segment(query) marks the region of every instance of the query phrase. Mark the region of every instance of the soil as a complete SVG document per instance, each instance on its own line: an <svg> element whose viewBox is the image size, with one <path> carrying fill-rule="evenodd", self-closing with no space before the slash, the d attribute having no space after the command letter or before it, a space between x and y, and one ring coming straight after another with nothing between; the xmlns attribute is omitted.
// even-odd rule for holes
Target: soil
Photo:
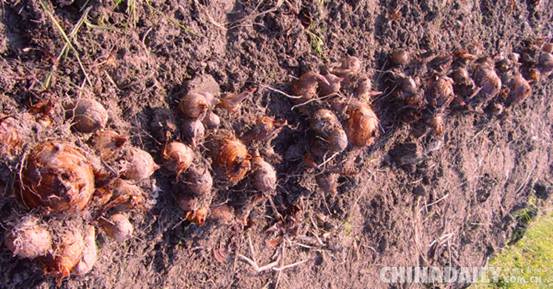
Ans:
<svg viewBox="0 0 553 289"><path fill-rule="evenodd" d="M451 112L442 138L416 132L417 125L402 124L386 97L377 97L372 103L381 121L382 134L375 144L364 150L350 150L327 163L324 170L309 168L301 159L309 120L292 108L292 101L274 89L289 91L289 83L305 71L335 62L347 53L362 58L364 69L378 91L390 92L384 71L388 68L387 53L401 47L415 54L428 53L439 56L463 48L484 56L521 51L530 40L553 38L553 0L393 1L357 0L335 1L234 1L230 0L150 1L55 1L9 0L0 2L0 110L5 114L27 111L40 100L53 99L52 126L36 133L31 142L49 138L69 138L84 146L88 135L72 134L58 111L62 102L84 96L93 97L110 110L109 127L129 136L133 144L150 152L160 164L162 142L150 126L154 111L165 108L176 113L179 98L195 85L186 82L209 74L226 94L258 88L234 114L219 110L223 126L242 136L259 116L266 114L289 123L272 143L279 182L274 201L277 213L268 201L254 208L248 225L208 223L202 227L185 222L173 196L172 176L159 169L150 190L160 195L153 209L137 221L134 239L121 244L99 235L99 259L90 275L69 278L61 284L62 288L428 288L421 285L384 284L378 280L381 266L483 266L492 254L509 242L517 223L510 213L525 206L535 187L540 198L547 198L553 181L551 78L533 83L533 94L523 103L499 117L479 113ZM57 283L29 261L13 258L5 246L0 249L0 288L54 288ZM247 181L230 188L219 186L214 204L229 203L239 211L252 190ZM337 191L326 193L317 186L317 178L330 172L339 173ZM240 255L256 260L259 266L278 261L275 268L257 273ZM1 201L3 219L18 209L10 198ZM72 44L67 46L59 26L68 34ZM425 78L423 70L413 74Z"/></svg>

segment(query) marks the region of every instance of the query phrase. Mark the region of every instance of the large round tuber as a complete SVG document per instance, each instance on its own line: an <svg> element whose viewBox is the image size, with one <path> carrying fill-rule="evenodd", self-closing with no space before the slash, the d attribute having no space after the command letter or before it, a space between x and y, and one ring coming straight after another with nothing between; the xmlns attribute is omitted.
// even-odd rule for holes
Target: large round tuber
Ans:
<svg viewBox="0 0 553 289"><path fill-rule="evenodd" d="M30 208L42 207L48 212L58 213L61 212L75 212L83 210L88 203L94 191L94 174L93 169L88 160L79 149L69 143L57 142L44 142L34 147L25 160L20 178L21 200L24 204Z"/></svg>
<svg viewBox="0 0 553 289"><path fill-rule="evenodd" d="M52 247L52 238L50 233L45 225L41 224L37 218L33 216L26 216L10 230L7 233L4 242L7 248L11 251L13 255L22 258L27 258L31 259L48 254Z"/></svg>
<svg viewBox="0 0 553 289"><path fill-rule="evenodd" d="M84 98L76 101L67 106L66 109L68 118L72 119L72 126L76 131L84 133L91 133L105 127L107 123L109 116L107 111L102 104L92 99Z"/></svg>

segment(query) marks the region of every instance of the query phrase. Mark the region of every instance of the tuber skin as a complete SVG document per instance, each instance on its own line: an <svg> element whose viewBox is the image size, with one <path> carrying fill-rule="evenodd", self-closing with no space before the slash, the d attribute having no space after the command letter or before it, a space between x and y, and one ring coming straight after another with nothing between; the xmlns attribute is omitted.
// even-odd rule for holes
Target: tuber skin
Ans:
<svg viewBox="0 0 553 289"><path fill-rule="evenodd" d="M229 206L225 204L215 207L211 207L209 215L209 219L220 224L228 225L233 223L235 220L235 216L234 209L230 206Z"/></svg>
<svg viewBox="0 0 553 289"><path fill-rule="evenodd" d="M246 133L242 138L246 144L255 143L253 142L262 143L268 143L272 141L280 132L287 124L286 120L276 120L272 117L264 115L257 118L256 123L253 128Z"/></svg>
<svg viewBox="0 0 553 289"><path fill-rule="evenodd" d="M545 51L540 54L537 67L539 71L544 77L548 77L553 71L553 54L550 52Z"/></svg>
<svg viewBox="0 0 553 289"><path fill-rule="evenodd" d="M184 174L185 178L184 183L179 184L178 191L176 196L178 205L185 213L185 219L198 225L203 225L207 217L214 193L212 189L213 185L213 180L209 171L204 163L196 163Z"/></svg>
<svg viewBox="0 0 553 289"><path fill-rule="evenodd" d="M191 120L203 119L207 112L209 108L209 104L204 95L194 92L192 92L185 95L181 100L179 104L179 109L183 116Z"/></svg>
<svg viewBox="0 0 553 289"><path fill-rule="evenodd" d="M165 161L165 167L172 172L178 177L191 166L194 159L194 152L191 148L184 144L179 142L173 141L174 142L167 143L163 149L162 156Z"/></svg>
<svg viewBox="0 0 553 289"><path fill-rule="evenodd" d="M331 73L335 75L344 79L350 79L359 74L361 70L362 66L362 61L357 57L348 55L348 56L343 57L338 65L334 65L334 67L330 69Z"/></svg>
<svg viewBox="0 0 553 289"><path fill-rule="evenodd" d="M128 180L139 181L150 178L155 171L159 169L159 167L154 161L151 155L147 152L139 148L131 147L126 151L124 159L125 159L125 167L121 175Z"/></svg>
<svg viewBox="0 0 553 289"><path fill-rule="evenodd" d="M76 101L66 107L66 111L67 117L73 120L72 127L76 131L84 133L92 133L105 127L108 121L109 117L108 113L104 106L95 100L84 98Z"/></svg>
<svg viewBox="0 0 553 289"><path fill-rule="evenodd" d="M335 196L338 192L338 181L339 175L335 173L329 173L325 174L321 174L316 177L316 180L317 184L322 190L325 194L330 194L331 196Z"/></svg>
<svg viewBox="0 0 553 289"><path fill-rule="evenodd" d="M435 114L430 121L430 125L432 129L434 135L439 136L443 135L445 131L445 126L444 115L441 113L437 113L439 114Z"/></svg>
<svg viewBox="0 0 553 289"><path fill-rule="evenodd" d="M186 184L188 188L194 195L199 196L204 195L208 195L212 193L213 183L213 179L209 170L206 165L197 163L191 166L188 171L184 174Z"/></svg>
<svg viewBox="0 0 553 289"><path fill-rule="evenodd" d="M346 128L348 139L351 145L358 147L365 147L373 144L376 138L379 134L379 122L378 118L372 109L368 104L361 102L357 102L350 106L347 113L348 117Z"/></svg>
<svg viewBox="0 0 553 289"><path fill-rule="evenodd" d="M10 230L6 234L4 241L5 246L11 251L15 257L32 259L41 256L47 255L52 250L52 237L46 226L40 223L38 218L31 216L25 217Z"/></svg>
<svg viewBox="0 0 553 289"><path fill-rule="evenodd" d="M104 219L100 220L100 225L103 231L111 238L118 242L124 242L132 238L134 232L134 228L127 215L120 213L116 213L109 217L109 219Z"/></svg>
<svg viewBox="0 0 553 289"><path fill-rule="evenodd" d="M214 146L211 150L212 159L215 170L221 177L231 185L235 185L244 178L251 168L250 156L246 147L231 131L223 131L214 137Z"/></svg>
<svg viewBox="0 0 553 289"><path fill-rule="evenodd" d="M93 169L89 161L78 148L69 143L57 142L44 142L34 147L29 154L26 159L22 170L20 188L21 189L20 198L24 205L30 208L42 207L47 213L74 212L80 212L86 207L95 189Z"/></svg>
<svg viewBox="0 0 553 289"><path fill-rule="evenodd" d="M340 90L341 88L341 83L344 79L333 74L329 73L323 75L323 77L327 80L319 82L319 89L318 93L320 97L324 97L333 95L337 94Z"/></svg>
<svg viewBox="0 0 553 289"><path fill-rule="evenodd" d="M202 122L198 120L184 120L182 128L182 134L187 143L193 147L193 148L197 148L204 141L205 135L205 128Z"/></svg>
<svg viewBox="0 0 553 289"><path fill-rule="evenodd" d="M83 276L89 273L93 268L97 260L97 251L96 238L96 231L94 226L88 225L84 231L84 239L83 237L84 245L82 257L78 264L77 264L73 270L73 273L78 276Z"/></svg>

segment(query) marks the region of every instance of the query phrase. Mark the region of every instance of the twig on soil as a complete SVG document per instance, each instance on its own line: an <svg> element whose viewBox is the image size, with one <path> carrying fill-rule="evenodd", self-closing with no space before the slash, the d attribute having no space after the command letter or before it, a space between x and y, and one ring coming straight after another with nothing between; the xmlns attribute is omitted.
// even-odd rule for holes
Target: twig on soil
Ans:
<svg viewBox="0 0 553 289"><path fill-rule="evenodd" d="M323 96L310 99L302 103L292 106L291 110L293 110L297 108L308 104L315 101L321 100L334 96L338 95L338 93L333 93Z"/></svg>
<svg viewBox="0 0 553 289"><path fill-rule="evenodd" d="M91 82L82 62L80 58L79 53L72 43L72 42L66 33L61 25L57 20L48 6L44 1L41 1L40 3L43 9L53 23L55 27L58 31L66 43L66 44L74 53L78 63L84 75L86 80L91 87L92 87L92 82ZM87 14L86 10L83 14L83 15ZM81 17L81 19L85 19L83 18Z"/></svg>

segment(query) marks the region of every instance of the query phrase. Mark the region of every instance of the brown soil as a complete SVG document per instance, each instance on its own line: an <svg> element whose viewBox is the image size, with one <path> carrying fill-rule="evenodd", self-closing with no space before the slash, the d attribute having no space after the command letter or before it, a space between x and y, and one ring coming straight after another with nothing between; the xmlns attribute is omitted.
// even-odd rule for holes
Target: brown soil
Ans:
<svg viewBox="0 0 553 289"><path fill-rule="evenodd" d="M276 165L279 176L279 190L273 201L285 220L279 222L269 203L255 208L250 226L208 224L200 227L185 222L172 194L171 178L161 170L154 176L160 193L156 206L137 227L135 238L122 244L99 236L100 257L93 271L83 278L72 277L61 285L69 288L389 288L377 280L381 266L480 266L509 240L517 223L510 214L525 205L534 188L548 188L553 183L551 84L550 78L533 84L534 93L528 100L500 118L472 113L454 113L448 119L444 138L416 137L411 127L400 124L385 97L377 98L374 105L384 131L376 144L362 151L345 153L328 164L328 170L356 172L339 176L338 194L325 194L317 187L316 176L321 171L306 168L301 160L294 160L292 149L302 145L308 121L291 108L290 100L264 86L287 90L289 82L303 72L337 60L348 52L361 58L378 90L389 91L381 70L387 68L386 55L394 48L406 48L414 53L429 52L441 54L464 48L486 55L519 51L528 39L553 37L552 0L522 1L385 1L363 0L329 1L263 1L201 0L135 1L137 6L113 5L114 1L52 1L53 15L68 34L86 12L87 17L72 41L82 63L82 69L72 49L56 61L66 42L38 0L6 1L0 3L0 110L6 114L28 110L32 103L48 98L59 101L84 95L93 96L110 110L109 126L132 137L132 143L149 151L160 162L160 143L149 128L153 112L160 107L176 111L179 98L187 90L186 81L205 74L213 76L224 92L239 92L254 87L258 91L243 103L241 110L233 115L221 112L224 126L243 134L258 115L266 114L287 120L289 125L273 142L274 151L284 159ZM54 280L45 277L29 261L15 259L3 246L0 252L0 288L54 288ZM241 183L231 189L220 189L214 203L222 203L230 199L233 206L240 209L241 196L252 190L247 183ZM278 267L302 261L299 265L280 271L269 270L257 273L238 254L253 258L262 266L278 259ZM54 128L38 133L34 140L68 136L63 119L54 117ZM3 219L15 210L12 200L1 201ZM81 142L87 137L78 135L71 138ZM539 196L546 198L548 194L539 189ZM48 89L41 88L50 79ZM403 167L397 165L406 157Z"/></svg>

